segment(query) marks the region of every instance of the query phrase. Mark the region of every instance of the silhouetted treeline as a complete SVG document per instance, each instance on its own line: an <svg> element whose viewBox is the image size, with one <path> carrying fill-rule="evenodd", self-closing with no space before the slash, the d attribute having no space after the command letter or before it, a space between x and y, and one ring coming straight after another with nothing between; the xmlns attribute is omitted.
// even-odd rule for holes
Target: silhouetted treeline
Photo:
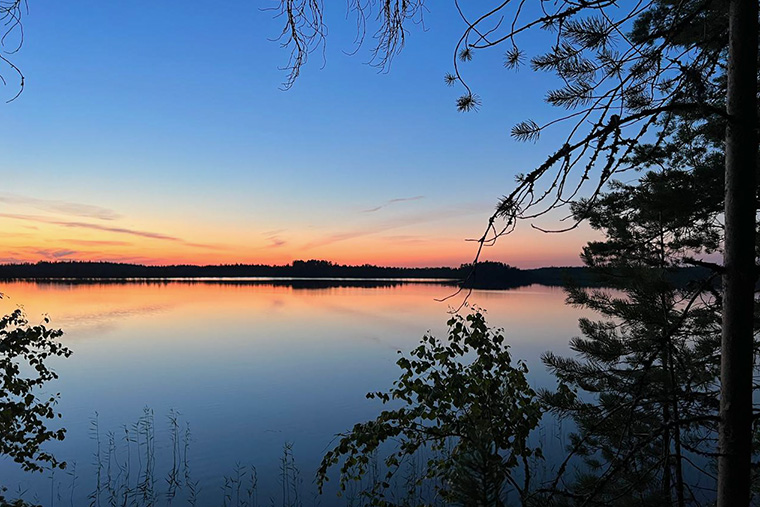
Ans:
<svg viewBox="0 0 760 507"><path fill-rule="evenodd" d="M564 286L570 283L581 286L595 286L600 285L600 278L587 268L581 267L550 267L525 270L513 267L503 263L495 262L480 262L473 271L471 264L466 264L457 269L463 282L462 285L467 288L494 289L502 289L537 284L551 286Z"/></svg>
<svg viewBox="0 0 760 507"><path fill-rule="evenodd" d="M358 266L341 265L322 260L296 261L286 265L236 264L199 266L191 265L150 266L134 264L106 262L46 262L0 265L0 279L38 279L71 278L75 279L116 278L204 278L245 277L304 278L375 278L379 279L400 278L432 278L459 279L460 268L441 267L425 268L383 267L366 264Z"/></svg>
<svg viewBox="0 0 760 507"><path fill-rule="evenodd" d="M60 280L85 282L89 280L106 280L121 281L131 279L152 279L189 278L193 279L216 278L244 278L248 277L314 279L332 280L343 279L387 280L392 279L443 279L470 288L493 289L504 289L536 284L552 286L563 286L569 283L580 286L600 286L604 284L591 269L583 267L550 267L524 270L499 262L483 261L473 271L471 263L455 267L385 267L366 264L357 266L342 265L322 260L297 260L287 265L232 264L199 266L190 265L149 266L134 264L107 262L83 262L77 261L0 264L0 279L7 280L29 279L53 281ZM684 269L673 275L686 280L694 278L692 269Z"/></svg>

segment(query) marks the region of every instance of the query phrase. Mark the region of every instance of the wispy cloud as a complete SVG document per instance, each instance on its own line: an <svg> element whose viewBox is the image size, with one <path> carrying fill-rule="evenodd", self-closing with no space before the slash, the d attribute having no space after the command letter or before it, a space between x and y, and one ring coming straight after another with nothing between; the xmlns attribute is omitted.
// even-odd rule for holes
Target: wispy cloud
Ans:
<svg viewBox="0 0 760 507"><path fill-rule="evenodd" d="M277 248L283 246L288 243L287 240L283 239L280 235L285 232L282 228L277 230L267 231L261 234L269 241L269 245L267 245L267 248Z"/></svg>
<svg viewBox="0 0 760 507"><path fill-rule="evenodd" d="M413 225L418 225L446 220L464 216L477 215L483 215L484 211L482 205L472 206L468 206L434 210L414 214L410 214L390 220L368 224L362 228L333 234L307 244L303 249L308 249L325 246L334 243L376 234Z"/></svg>
<svg viewBox="0 0 760 507"><path fill-rule="evenodd" d="M74 228L80 228L131 235L147 238L183 243L186 242L180 238L160 233L139 230L120 227L115 227L105 226L98 224L94 224L82 222L77 222L52 220L47 222L49 223L65 227Z"/></svg>
<svg viewBox="0 0 760 507"><path fill-rule="evenodd" d="M50 250L52 249L39 249L34 251L34 253L45 258L50 259L60 259L72 256L77 254L78 252L74 250L60 249Z"/></svg>
<svg viewBox="0 0 760 507"><path fill-rule="evenodd" d="M188 246L202 248L223 249L223 246L188 242L181 238L161 233L121 227L115 227L84 222L59 220L40 216L4 213L0 213L0 218L5 218L43 223L69 228L78 228L129 235L151 239L173 242L182 244Z"/></svg>
<svg viewBox="0 0 760 507"><path fill-rule="evenodd" d="M365 213L372 213L380 210L396 203L412 201L419 200L424 198L424 196L420 195L418 196L397 198L391 199L378 206L372 208L366 209L361 212Z"/></svg>
<svg viewBox="0 0 760 507"><path fill-rule="evenodd" d="M71 238L73 239L62 239L61 242L68 244L74 244L88 246L129 246L133 244L126 241L104 240L91 240L77 239Z"/></svg>
<svg viewBox="0 0 760 507"><path fill-rule="evenodd" d="M408 245L415 244L424 244L430 242L429 238L413 235L394 235L390 236L386 236L387 240L395 243Z"/></svg>
<svg viewBox="0 0 760 507"><path fill-rule="evenodd" d="M48 248L25 247L18 250L3 252L4 256L0 257L0 264L13 263L31 262L42 260L52 261L64 259L69 260L97 261L114 262L122 262L144 264L168 264L172 262L165 260L149 257L102 252L86 250L76 250L63 247L59 248L54 247Z"/></svg>
<svg viewBox="0 0 760 507"><path fill-rule="evenodd" d="M44 211L68 215L108 221L117 220L122 216L110 209L98 206L72 202L56 200L41 199L9 193L0 193L0 203L9 204L16 206L25 206Z"/></svg>

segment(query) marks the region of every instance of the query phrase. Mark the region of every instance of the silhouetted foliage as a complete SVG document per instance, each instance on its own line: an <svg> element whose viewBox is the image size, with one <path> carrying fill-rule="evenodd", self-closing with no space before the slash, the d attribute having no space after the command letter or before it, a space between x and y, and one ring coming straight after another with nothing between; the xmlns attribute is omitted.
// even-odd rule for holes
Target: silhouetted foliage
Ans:
<svg viewBox="0 0 760 507"><path fill-rule="evenodd" d="M62 334L61 330L49 329L47 317L41 325L30 326L21 309L17 309L0 319L0 454L8 456L28 471L42 471L45 466L63 468L65 464L58 461L40 447L49 440L63 440L65 429L52 430L47 427L48 421L61 416L54 411L57 396L51 396L41 399L37 396L40 388L58 377L46 364L52 357L68 357L72 352L57 341Z"/></svg>
<svg viewBox="0 0 760 507"><path fill-rule="evenodd" d="M546 93L547 103L571 111L543 124L527 119L512 127L512 136L521 141L534 141L550 126L570 121L569 136L542 165L518 177L516 188L503 198L493 218L505 218L505 226L497 229L492 219L489 231L497 236L511 231L518 218L531 218L555 208L564 206L577 197L584 183L595 196L617 171L627 169L626 159L657 125L658 118L672 114L719 115L725 118L725 111L715 101L717 84L724 75L728 34L727 3L711 0L692 2L657 0L624 3L605 1L541 3L539 9L517 0L474 7L452 0L462 20L463 32L453 49L453 69L445 76L445 83L465 89L456 102L459 111L475 110L482 102L467 82L463 64L471 62L480 51L503 48L505 68L514 69L529 63L533 70L555 74L561 86ZM421 23L427 6L424 1L373 0L368 2L350 0L347 8L357 21L357 43L362 43L369 24L376 30L372 50L373 60L386 70L403 46L411 23ZM322 47L327 31L322 2L301 0L280 3L280 19L285 20L285 46L291 49L288 86L293 84L310 52ZM531 57L521 45L521 37L532 31L543 31L549 34L546 50L536 49ZM655 135L663 140L666 133L658 128Z"/></svg>
<svg viewBox="0 0 760 507"><path fill-rule="evenodd" d="M575 211L584 213L592 226L605 232L606 240L591 242L583 251L584 262L598 271L610 289L590 290L576 287L568 290L568 303L598 312L604 320L580 319L581 336L570 341L578 357L564 358L550 352L543 359L561 383L559 391L542 393L545 401L557 415L571 417L576 427L570 447L571 455L582 456L587 466L581 475L557 492L587 505L695 505L708 498L699 488L701 480L713 485L715 479L710 471L717 448L718 392L720 365L720 318L719 297L712 279L717 275L703 269L703 276L678 287L667 274L697 253L714 251L720 236L710 216L715 208L697 200L672 198L680 192L687 194L700 186L683 183L700 175L669 169L645 174L637 185L614 184L611 192L599 195L595 206L577 205ZM563 480L564 468L553 482L556 488Z"/></svg>
<svg viewBox="0 0 760 507"><path fill-rule="evenodd" d="M27 471L42 472L46 467L65 468L66 464L41 448L45 443L52 440L63 440L66 429L52 429L48 427L52 420L61 417L54 410L58 395L38 398L39 390L50 381L58 377L47 365L52 357L68 357L72 352L57 341L62 334L61 330L49 329L47 317L41 325L31 326L21 309L16 309L11 314L0 317L0 454L9 457ZM4 497L5 488L0 487L0 506L32 507L20 498L11 500Z"/></svg>
<svg viewBox="0 0 760 507"><path fill-rule="evenodd" d="M364 493L372 505L395 505L387 493L393 479L403 462L423 450L430 452L418 481L435 481L436 494L454 505L483 506L501 505L505 488L516 491L520 498L528 498L532 491L529 461L541 457L541 450L529 447L528 436L541 420L542 409L526 379L527 367L521 362L514 366L502 331L488 328L483 313L477 310L465 317L457 315L448 320L448 337L444 342L426 334L418 348L396 361L402 373L388 392L369 393L367 397L395 407L383 410L375 420L355 425L352 430L339 436L338 444L324 456L317 475L318 486L322 487L332 466L340 466L340 488L366 475L376 453L389 451L383 462L388 471ZM514 472L522 466L521 474Z"/></svg>
<svg viewBox="0 0 760 507"><path fill-rule="evenodd" d="M10 500L6 499L0 495L0 507L41 507L37 504L32 504L25 501L21 499L16 499ZM4 491L0 488L0 493Z"/></svg>
<svg viewBox="0 0 760 507"><path fill-rule="evenodd" d="M2 50L0 53L0 64L10 70L18 79L18 85L15 92L7 102L11 102L21 94L25 86L25 76L17 66L9 60L7 55L11 55L17 52L21 47L24 41L24 33L21 21L23 16L26 12L27 6L26 0L2 0L0 3L0 23L2 27L0 30L0 47ZM0 81L4 85L8 84L4 73L0 71Z"/></svg>

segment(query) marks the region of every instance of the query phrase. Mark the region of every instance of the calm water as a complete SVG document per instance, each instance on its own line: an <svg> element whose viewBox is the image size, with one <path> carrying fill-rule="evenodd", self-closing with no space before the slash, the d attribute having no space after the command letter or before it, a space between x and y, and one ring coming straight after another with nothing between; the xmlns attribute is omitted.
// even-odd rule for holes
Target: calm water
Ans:
<svg viewBox="0 0 760 507"><path fill-rule="evenodd" d="M279 495L278 466L284 442L292 442L295 461L302 475L305 504L312 505L312 475L333 435L375 415L379 405L364 398L366 391L385 390L397 376L397 350L411 350L427 330L443 337L449 306L434 300L451 293L451 287L437 284L407 284L383 287L298 288L265 284L182 283L62 285L18 282L4 285L1 291L11 298L0 301L4 313L22 304L34 324L47 312L55 326L65 330L64 342L75 352L71 358L53 363L60 378L51 389L62 394L59 406L68 433L65 441L50 447L56 456L76 465L76 479L62 471L54 478L24 475L10 461L0 459L0 484L28 491L24 497L48 505L88 505L87 495L95 489L95 443L89 428L96 411L102 439L109 430L121 438L124 426L135 422L148 406L155 413L157 490L166 490L165 474L171 455L167 416L173 408L191 428L190 460L193 476L201 488L199 505L221 505L223 476L232 474L236 463L255 465L258 469L260 505ZM533 385L546 386L552 382L539 363L539 355L546 350L567 351L567 340L577 333L578 310L565 306L561 289L534 286L508 291L475 291L469 300L487 310L489 324L504 328L515 358L525 359L530 367ZM331 497L321 499L321 505L333 505Z"/></svg>

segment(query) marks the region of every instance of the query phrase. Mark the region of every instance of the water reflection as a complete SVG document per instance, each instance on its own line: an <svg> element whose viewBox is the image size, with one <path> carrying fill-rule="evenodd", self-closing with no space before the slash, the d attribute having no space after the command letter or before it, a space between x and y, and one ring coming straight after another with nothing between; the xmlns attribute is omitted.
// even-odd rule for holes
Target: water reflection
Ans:
<svg viewBox="0 0 760 507"><path fill-rule="evenodd" d="M51 388L62 394L60 406L68 432L67 440L50 448L60 457L76 464L81 483L74 504L85 504L92 485L94 444L87 430L96 411L101 432L115 431L137 419L148 405L155 413L156 454L170 460L172 446L166 415L176 409L192 427L193 475L200 488L199 505L219 502L223 474L231 475L237 462L257 466L260 498L267 499L279 489L278 463L284 443L293 442L293 451L308 490L318 461L334 434L376 414L378 407L364 398L365 392L387 388L396 376L396 350L410 350L428 329L442 337L446 328L448 306L434 301L451 293L451 286L438 283L383 283L370 286L320 286L304 289L301 285L264 283L214 283L59 284L14 282L1 288L11 298L0 301L4 313L22 304L33 322L48 313L54 326L64 328L66 343L74 349L74 357L53 364L61 377ZM539 363L539 355L546 350L566 351L568 338L576 334L578 310L564 306L564 294L560 289L534 286L507 291L474 291L470 302L486 309L489 324L504 327L515 358L524 358L531 367L531 379L537 386L552 382ZM19 482L48 506L51 488L49 478L24 476L10 463L0 460L0 478L13 489Z"/></svg>

